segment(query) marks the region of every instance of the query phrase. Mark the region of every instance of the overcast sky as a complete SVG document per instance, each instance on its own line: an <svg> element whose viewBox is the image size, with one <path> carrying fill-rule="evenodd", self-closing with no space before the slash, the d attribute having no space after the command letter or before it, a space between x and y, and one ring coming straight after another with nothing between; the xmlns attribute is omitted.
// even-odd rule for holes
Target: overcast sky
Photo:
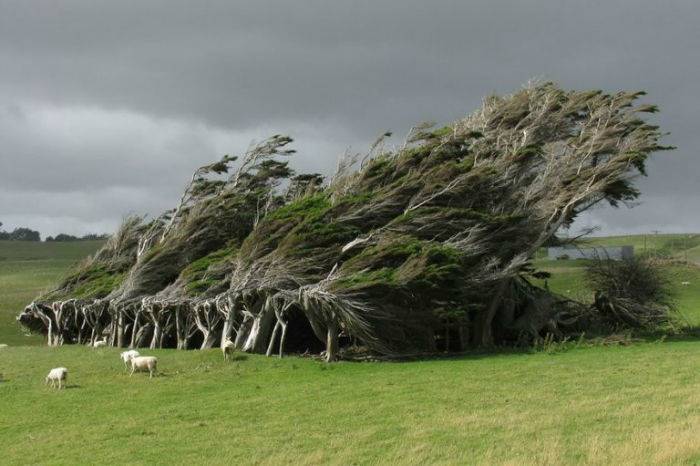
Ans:
<svg viewBox="0 0 700 466"><path fill-rule="evenodd" d="M111 232L127 213L155 214L174 205L193 168L223 155L244 152L250 142L278 132L295 137L296 169L330 173L344 149L364 150L385 129L403 137L413 124L427 120L448 122L473 111L486 94L512 92L532 78L552 80L570 88L645 89L649 100L661 106L658 124L671 133L664 142L678 146L678 151L660 153L650 164L649 177L639 182L644 195L635 209L600 209L583 218L576 226L599 225L606 234L653 231L700 232L700 159L694 155L700 141L700 2L693 0L583 1L523 1L275 1L66 1L0 0L0 217L4 230L26 225L47 234Z"/></svg>

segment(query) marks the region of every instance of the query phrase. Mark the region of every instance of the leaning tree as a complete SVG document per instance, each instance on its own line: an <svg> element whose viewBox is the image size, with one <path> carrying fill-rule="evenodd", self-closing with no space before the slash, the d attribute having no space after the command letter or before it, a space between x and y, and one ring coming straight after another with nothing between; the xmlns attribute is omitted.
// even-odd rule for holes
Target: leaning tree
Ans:
<svg viewBox="0 0 700 466"><path fill-rule="evenodd" d="M441 129L425 123L412 128L401 147L387 149L385 133L365 155L345 155L327 184L318 173L295 175L283 159L291 154L288 137L276 136L250 148L240 161L231 156L196 170L177 207L154 220L130 219L106 246L51 293L38 298L19 319L31 328L48 330L60 325L52 308L71 298L108 310L104 329L114 345L141 344L204 348L231 339L240 350L271 353L322 347L328 360L338 358L342 346L352 344L383 354L407 354L513 342L536 337L543 332L562 333L579 330L591 321L591 310L531 284L533 255L582 212L604 201L614 206L636 199L635 177L645 173L645 162L652 153L670 148L660 145L661 131L642 117L657 107L638 103L641 92L566 91L551 83L532 84L511 95L488 97L476 112ZM76 341L75 326L68 326L61 341Z"/></svg>

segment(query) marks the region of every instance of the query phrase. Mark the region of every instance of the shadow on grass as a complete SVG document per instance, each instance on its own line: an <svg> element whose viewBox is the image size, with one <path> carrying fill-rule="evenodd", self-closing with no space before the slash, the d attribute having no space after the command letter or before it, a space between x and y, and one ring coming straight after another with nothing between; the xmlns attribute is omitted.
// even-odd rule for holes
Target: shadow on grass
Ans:
<svg viewBox="0 0 700 466"><path fill-rule="evenodd" d="M460 352L438 353L420 353L408 355L386 356L379 356L360 353L356 354L343 354L343 360L350 362L361 362L368 361L401 363L405 362L451 360L474 360L506 356L520 355L525 356L542 353L549 354L557 354L576 349L583 350L596 347L630 346L653 343L662 344L669 344L687 342L700 342L700 326L689 326L676 330L672 333L668 331L644 332L630 333L629 336L619 341L615 338L618 334L612 333L592 334L579 341L575 338L559 342L555 342L550 349L538 348L534 346L498 346L489 348L471 349Z"/></svg>
<svg viewBox="0 0 700 466"><path fill-rule="evenodd" d="M665 334L661 332L653 333L646 336L645 340L652 341L657 341L661 340L667 342L690 342L695 341L700 342L700 326L689 326L679 330L677 333L671 334Z"/></svg>
<svg viewBox="0 0 700 466"><path fill-rule="evenodd" d="M242 354L233 354L228 360L228 362L243 361L245 361L249 359L250 358L246 355Z"/></svg>
<svg viewBox="0 0 700 466"><path fill-rule="evenodd" d="M407 354L392 356L381 356L365 354L343 354L342 360L350 362L364 362L369 361L402 363L406 362L427 361L452 360L473 360L497 357L500 356L523 355L523 356L533 354L532 348L528 347L502 346L498 346L490 348L474 349L459 352L437 353L423 353ZM324 359L320 357L316 359Z"/></svg>

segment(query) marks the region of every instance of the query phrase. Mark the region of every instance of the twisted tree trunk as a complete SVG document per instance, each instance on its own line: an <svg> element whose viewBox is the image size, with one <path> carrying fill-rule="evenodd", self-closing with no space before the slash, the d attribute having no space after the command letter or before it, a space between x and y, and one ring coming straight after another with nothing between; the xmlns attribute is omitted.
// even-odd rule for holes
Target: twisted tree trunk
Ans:
<svg viewBox="0 0 700 466"><path fill-rule="evenodd" d="M333 321L331 321L328 326L327 330L326 349L326 362L332 362L337 360L338 358L339 341L338 340L338 328L337 324Z"/></svg>

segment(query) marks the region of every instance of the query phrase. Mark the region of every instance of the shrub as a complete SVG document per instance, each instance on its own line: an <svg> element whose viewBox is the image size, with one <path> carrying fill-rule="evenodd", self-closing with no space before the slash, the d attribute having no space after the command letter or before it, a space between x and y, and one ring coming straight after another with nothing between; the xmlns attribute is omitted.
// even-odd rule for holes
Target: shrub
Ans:
<svg viewBox="0 0 700 466"><path fill-rule="evenodd" d="M587 281L595 293L594 307L598 311L603 322L613 327L641 328L652 330L670 322L673 303L670 282L659 265L648 258L634 257L618 261L607 259L592 260L586 270Z"/></svg>

